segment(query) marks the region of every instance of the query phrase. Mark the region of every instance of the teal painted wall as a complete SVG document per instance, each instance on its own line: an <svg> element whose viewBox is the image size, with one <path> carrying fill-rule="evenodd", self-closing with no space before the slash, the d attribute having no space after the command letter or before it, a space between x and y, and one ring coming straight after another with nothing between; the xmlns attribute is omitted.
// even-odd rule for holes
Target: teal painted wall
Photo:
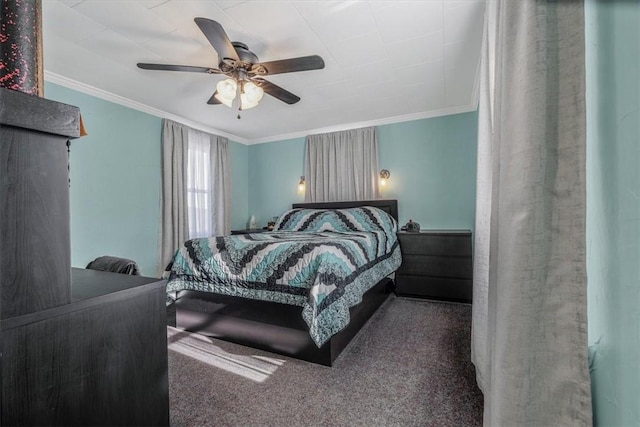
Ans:
<svg viewBox="0 0 640 427"><path fill-rule="evenodd" d="M410 218L417 222L425 229L474 229L475 212L477 135L477 112L467 113L379 126L379 159L380 169L387 169L392 173L387 188L380 193L383 198L398 199L400 223L405 224Z"/></svg>
<svg viewBox="0 0 640 427"><path fill-rule="evenodd" d="M477 113L468 113L379 126L379 166L392 172L387 188L381 191L381 198L398 198L400 222L404 225L410 218L420 223L422 228L452 228L473 229L475 214L475 194L477 127ZM255 214L258 225L264 225L270 217L279 215L294 203L303 201L304 197L297 193L297 184L303 172L304 150L304 137L288 140L249 146L249 214Z"/></svg>
<svg viewBox="0 0 640 427"><path fill-rule="evenodd" d="M594 426L640 426L640 171L640 1L602 1L588 0L585 6L587 79L587 249L589 342L590 346Z"/></svg>
<svg viewBox="0 0 640 427"><path fill-rule="evenodd" d="M253 145L249 146L249 215L255 215L257 227L265 226L271 217L279 215L291 207L292 203L304 201L304 195L297 192L298 183L303 172L304 154L304 138L298 138L289 140ZM244 228L246 228L249 217L245 217Z"/></svg>
<svg viewBox="0 0 640 427"><path fill-rule="evenodd" d="M137 262L143 275L155 275L159 209L160 173L160 145L161 119L150 115L53 84L46 83L44 97L79 107L88 135L72 142L70 158L71 246L72 266L83 267L91 260L103 254L130 258Z"/></svg>
<svg viewBox="0 0 640 427"><path fill-rule="evenodd" d="M156 257L159 220L161 118L47 82L44 97L79 107L89 135L72 142L70 159L71 237L72 267L83 267L96 256L111 255L134 259L141 269L143 275L152 276L156 274ZM232 228L242 228L248 211L248 147L230 140L232 203Z"/></svg>

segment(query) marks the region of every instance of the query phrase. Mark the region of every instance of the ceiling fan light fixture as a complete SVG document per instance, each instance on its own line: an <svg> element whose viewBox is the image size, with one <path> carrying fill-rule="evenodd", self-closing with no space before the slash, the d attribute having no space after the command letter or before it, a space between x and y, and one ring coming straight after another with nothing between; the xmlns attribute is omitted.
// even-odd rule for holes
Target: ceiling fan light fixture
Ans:
<svg viewBox="0 0 640 427"><path fill-rule="evenodd" d="M244 93L247 97L250 102L259 102L263 98L264 94L264 90L259 86L252 82L248 82L244 84Z"/></svg>
<svg viewBox="0 0 640 427"><path fill-rule="evenodd" d="M262 98L264 94L263 89L252 82L246 82L243 86L243 91L241 94L241 108L244 110L257 106L259 102Z"/></svg>
<svg viewBox="0 0 640 427"><path fill-rule="evenodd" d="M240 101L241 99L241 108L242 110L246 110L254 107L258 105L258 102L250 102L247 97L246 94L241 94Z"/></svg>
<svg viewBox="0 0 640 427"><path fill-rule="evenodd" d="M232 103L235 98L237 90L237 84L235 80L229 78L218 82L216 86L217 92L215 96L216 99L225 105L231 108L232 107Z"/></svg>
<svg viewBox="0 0 640 427"><path fill-rule="evenodd" d="M233 107L232 103L233 99L230 100L225 98L220 95L220 93L218 93L214 95L217 100L228 107L231 108Z"/></svg>

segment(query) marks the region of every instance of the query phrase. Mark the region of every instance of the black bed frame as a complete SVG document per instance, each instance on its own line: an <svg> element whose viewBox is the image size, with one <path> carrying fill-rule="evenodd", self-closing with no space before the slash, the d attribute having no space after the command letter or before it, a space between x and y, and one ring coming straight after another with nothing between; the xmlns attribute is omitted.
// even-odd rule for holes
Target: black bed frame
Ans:
<svg viewBox="0 0 640 427"><path fill-rule="evenodd" d="M262 301L195 291L179 291L175 304L177 328L300 359L324 365L331 366L341 352L383 302L387 299L394 285L390 279L384 278L363 295L362 303L350 308L350 322L347 327L335 335L319 349L309 335L308 327L301 315L301 307L274 302ZM345 208L365 206L378 207L398 219L397 200L309 203L292 204L293 208Z"/></svg>

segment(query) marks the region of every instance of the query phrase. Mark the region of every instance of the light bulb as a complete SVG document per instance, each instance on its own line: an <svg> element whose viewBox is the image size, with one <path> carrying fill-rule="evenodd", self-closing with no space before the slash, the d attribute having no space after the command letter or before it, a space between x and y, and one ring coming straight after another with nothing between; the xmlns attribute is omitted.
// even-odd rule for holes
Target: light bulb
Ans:
<svg viewBox="0 0 640 427"><path fill-rule="evenodd" d="M248 82L244 84L243 93L241 93L241 105L243 110L255 107L262 98L264 94L263 89L252 82Z"/></svg>
<svg viewBox="0 0 640 427"><path fill-rule="evenodd" d="M236 93L237 89L237 84L235 80L231 79L226 79L219 82L216 87L221 96L225 98L231 98L231 99L235 98Z"/></svg>
<svg viewBox="0 0 640 427"><path fill-rule="evenodd" d="M244 92L247 97L248 101L253 102L259 102L262 98L264 94L264 90L252 82L247 82L244 86Z"/></svg>
<svg viewBox="0 0 640 427"><path fill-rule="evenodd" d="M380 186L386 186L387 182L390 177L390 173L388 170L384 169L380 171L380 178L379 180Z"/></svg>
<svg viewBox="0 0 640 427"><path fill-rule="evenodd" d="M216 87L217 91L215 98L225 105L231 108L232 107L232 103L235 98L237 89L237 84L235 80L231 79L226 79L217 83Z"/></svg>

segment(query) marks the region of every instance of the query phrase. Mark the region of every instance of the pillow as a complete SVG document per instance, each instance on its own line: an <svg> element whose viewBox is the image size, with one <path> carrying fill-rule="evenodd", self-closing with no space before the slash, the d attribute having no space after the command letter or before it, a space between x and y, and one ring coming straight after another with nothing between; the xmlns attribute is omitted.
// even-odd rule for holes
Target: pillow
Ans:
<svg viewBox="0 0 640 427"><path fill-rule="evenodd" d="M383 231L387 234L394 234L397 230L397 221L387 213L375 207L365 206L356 208L340 209L318 209L296 208L288 211L281 215L274 227L274 231L298 231L315 232L330 231L343 232L366 231Z"/></svg>

